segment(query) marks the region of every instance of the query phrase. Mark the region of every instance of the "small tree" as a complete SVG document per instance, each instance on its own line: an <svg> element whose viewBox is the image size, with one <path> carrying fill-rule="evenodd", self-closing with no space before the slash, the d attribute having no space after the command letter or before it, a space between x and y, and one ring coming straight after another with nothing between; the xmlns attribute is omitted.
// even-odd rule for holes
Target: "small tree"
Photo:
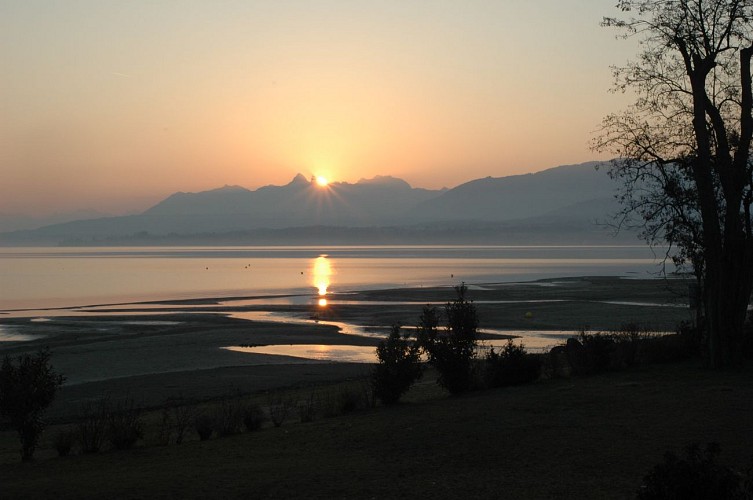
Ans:
<svg viewBox="0 0 753 500"><path fill-rule="evenodd" d="M420 320L420 324L418 328L419 340L429 357L429 361L440 373L438 383L454 394L462 393L470 389L472 381L472 373L476 354L477 340L478 318L475 305L466 298L467 287L463 284L456 287L457 299L446 304L445 309L447 326L444 332L439 332L437 328L438 322L438 315L434 308L425 308Z"/></svg>
<svg viewBox="0 0 753 500"><path fill-rule="evenodd" d="M44 349L33 355L27 354L19 356L15 363L10 357L6 356L0 368L0 415L8 419L19 435L21 443L21 450L22 460L27 461L32 459L40 436L45 426L43 416L45 411L53 401L56 393L64 380L63 376L54 371L50 363L50 350Z"/></svg>
<svg viewBox="0 0 753 500"><path fill-rule="evenodd" d="M395 404L400 398L422 374L422 368L420 362L420 346L415 342L411 342L407 336L400 336L400 325L394 325L388 338L380 342L376 350L379 363L373 372L372 381L375 395L385 404Z"/></svg>

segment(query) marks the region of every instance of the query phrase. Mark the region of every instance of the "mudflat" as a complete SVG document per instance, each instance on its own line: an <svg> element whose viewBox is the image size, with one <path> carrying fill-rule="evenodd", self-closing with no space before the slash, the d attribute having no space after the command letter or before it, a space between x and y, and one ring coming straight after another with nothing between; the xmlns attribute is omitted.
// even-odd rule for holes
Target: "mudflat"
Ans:
<svg viewBox="0 0 753 500"><path fill-rule="evenodd" d="M425 304L440 308L456 296L452 287L438 287L363 291L354 293L327 295L327 306L319 306L317 297L296 299L287 304L278 297L229 297L87 307L0 316L0 329L28 339L20 342L0 342L0 355L15 355L49 346L55 368L68 378L51 412L54 417L74 413L83 402L108 394L129 397L146 406L156 405L168 398L210 399L237 392L247 392L361 376L369 372L369 364L329 362L294 357L229 351L222 347L300 344L374 346L392 323L414 327ZM483 338L500 339L525 331L590 330L614 330L626 323L636 323L657 331L672 331L679 322L691 320L693 311L688 308L688 280L664 280L626 279L614 277L582 277L529 282L470 285L467 297L476 303L482 328L494 330ZM360 327L360 334L349 334L348 326Z"/></svg>

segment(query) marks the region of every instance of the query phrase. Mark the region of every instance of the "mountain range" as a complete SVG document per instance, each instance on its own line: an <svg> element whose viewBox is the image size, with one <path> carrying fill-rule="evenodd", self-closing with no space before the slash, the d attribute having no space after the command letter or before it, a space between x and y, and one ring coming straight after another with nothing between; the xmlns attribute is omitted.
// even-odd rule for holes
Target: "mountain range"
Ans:
<svg viewBox="0 0 753 500"><path fill-rule="evenodd" d="M472 180L451 189L431 190L412 187L403 180L388 176L379 176L354 183L337 182L322 186L300 174L284 186L266 186L252 191L235 185L196 193L175 193L142 213L128 216L91 218L50 225L35 229L0 233L0 245L101 244L255 244L460 243L609 243L610 232L595 222L605 222L617 209L614 194L616 186L597 161L582 164L562 166L530 174ZM455 241L461 234L466 241Z"/></svg>

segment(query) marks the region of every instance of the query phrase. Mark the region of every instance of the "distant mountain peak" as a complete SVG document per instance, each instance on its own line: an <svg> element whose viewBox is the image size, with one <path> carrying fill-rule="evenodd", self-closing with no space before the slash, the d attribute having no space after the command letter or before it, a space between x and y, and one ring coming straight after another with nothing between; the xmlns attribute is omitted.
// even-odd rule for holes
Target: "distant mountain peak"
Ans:
<svg viewBox="0 0 753 500"><path fill-rule="evenodd" d="M296 186L294 185L306 186L310 184L310 182L303 174L299 173L292 179L293 180L286 185L289 186Z"/></svg>

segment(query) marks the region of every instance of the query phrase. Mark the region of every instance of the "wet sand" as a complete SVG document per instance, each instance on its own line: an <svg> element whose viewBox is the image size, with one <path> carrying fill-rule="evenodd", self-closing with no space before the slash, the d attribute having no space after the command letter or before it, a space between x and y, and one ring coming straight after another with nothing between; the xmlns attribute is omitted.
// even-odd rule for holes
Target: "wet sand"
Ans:
<svg viewBox="0 0 753 500"><path fill-rule="evenodd" d="M169 301L67 310L40 311L27 317L0 316L1 330L35 339L21 342L0 342L0 355L14 355L49 346L55 368L68 378L52 413L63 416L83 402L107 394L130 397L149 407L171 397L206 399L238 391L247 392L361 376L369 372L369 364L323 362L290 357L228 351L221 347L243 345L302 344L375 346L379 337L340 334L337 327L317 323L314 319L347 323L373 328L378 334L386 334L385 326L397 323L413 327L425 303L430 302L438 307L455 296L451 287L368 291L328 296L329 304L320 308L315 297L291 299L288 305L258 297L211 298L186 301ZM491 284L472 286L468 296L477 304L482 328L505 330L575 330L586 327L596 330L615 329L628 322L636 322L660 331L672 330L679 321L692 319L687 305L687 281L637 280L598 277L551 280L514 284ZM233 316L266 312L299 319L301 324L246 320Z"/></svg>

